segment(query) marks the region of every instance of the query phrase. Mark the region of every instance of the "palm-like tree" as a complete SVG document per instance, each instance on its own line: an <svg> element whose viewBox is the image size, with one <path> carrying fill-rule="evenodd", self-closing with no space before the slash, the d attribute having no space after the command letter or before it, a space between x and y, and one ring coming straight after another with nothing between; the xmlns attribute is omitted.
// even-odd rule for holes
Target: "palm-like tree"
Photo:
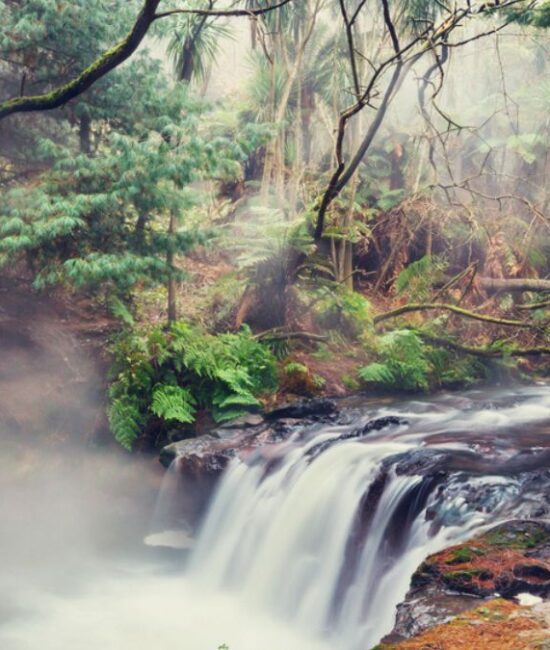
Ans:
<svg viewBox="0 0 550 650"><path fill-rule="evenodd" d="M175 19L170 29L170 35L167 52L173 63L177 80L189 83L194 79L204 83L207 79L210 69L220 52L223 39L231 37L231 31L229 27L222 25L216 17L200 16L190 14L182 15ZM208 10L212 10L217 0L209 0Z"/></svg>

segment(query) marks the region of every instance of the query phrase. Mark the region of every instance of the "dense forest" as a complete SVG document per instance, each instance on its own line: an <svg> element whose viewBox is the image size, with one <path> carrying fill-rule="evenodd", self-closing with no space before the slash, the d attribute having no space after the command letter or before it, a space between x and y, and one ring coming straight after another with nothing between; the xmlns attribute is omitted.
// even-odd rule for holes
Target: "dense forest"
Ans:
<svg viewBox="0 0 550 650"><path fill-rule="evenodd" d="M251 431L266 419L278 423L252 442L249 434L180 473L189 493L189 476L198 477L203 503L219 467L243 451L292 439L302 420L348 427L356 415L334 415L365 400L383 406L365 425L310 444L299 462L317 467L337 442L415 424L429 398L439 399L433 413L448 409L449 395L503 388L544 386L550 374L550 2L539 0L125 0L0 0L0 319L6 398L0 400L0 426L49 431L52 441L74 434L74 418L59 424L55 409L86 412L85 443L136 465L161 452L162 463L204 456L204 435L224 440L224 431ZM411 525L413 508L430 508L427 494L463 494L440 481L446 471L491 475L490 464L511 462L504 445L487 465L456 458L437 466L371 456L389 474L363 493ZM25 420L39 394L8 373L24 363L10 352L25 329L40 327L39 347L60 350L71 377L44 419ZM520 645L507 602L490 601L478 622L483 629L496 619L504 621L495 639L456 641L451 624L434 641L421 626L390 639L380 648L540 649L539 636ZM335 638L333 650L366 650L391 631L389 622L358 637L344 597L345 573L364 565L347 546L348 564L330 594L338 605L323 625L323 642ZM446 562L465 575L440 578L451 590L474 576L477 590L489 589L474 547L457 547L458 556L431 556L431 580ZM516 555L550 540L548 528L506 530ZM531 500L530 467L506 465L503 476L515 475L522 503ZM465 540L437 535L422 556L410 553L407 578L428 554ZM232 544L232 528L207 526L204 534L213 557L222 541ZM232 469L224 480L226 492L245 503L246 476L239 484ZM527 450L511 445L524 458L546 447L538 423ZM403 437L418 447L452 441L429 427L431 438ZM417 471L432 482L391 488L391 477L412 477ZM496 533L479 539L480 557L502 548ZM550 566L537 572L538 596L550 595ZM244 637L221 648L259 648L264 640ZM318 490L329 506L333 497L322 479L338 471L328 462ZM472 451L492 449L500 433L471 442ZM244 561L247 536L243 532L231 561ZM547 519L547 513L516 510L515 519ZM386 606L390 619L409 585ZM473 534L486 534L471 518L461 524ZM290 464L291 453L273 457L273 467ZM190 637L187 650L215 650ZM338 492L353 470L342 464ZM363 527L382 525L378 509ZM512 414L508 428L515 433L523 421ZM404 552L394 530L386 543ZM407 493L409 520L397 502ZM276 490L287 490L294 465ZM412 404L390 413L384 403ZM188 522L202 518L195 504ZM494 592L508 593L494 578ZM11 648L51 647L16 643ZM65 336L75 348L58 347ZM507 511L490 523L511 519ZM265 475L276 472L266 459ZM253 531L255 509L247 513ZM467 409L485 408L474 400Z"/></svg>

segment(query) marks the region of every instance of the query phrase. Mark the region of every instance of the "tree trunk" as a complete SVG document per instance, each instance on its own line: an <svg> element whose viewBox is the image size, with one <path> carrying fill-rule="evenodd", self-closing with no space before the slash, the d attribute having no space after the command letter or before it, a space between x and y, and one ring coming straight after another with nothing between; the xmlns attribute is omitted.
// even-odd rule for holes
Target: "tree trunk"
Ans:
<svg viewBox="0 0 550 650"><path fill-rule="evenodd" d="M171 323L177 320L176 284L174 273L174 259L173 236L175 232L175 225L176 221L175 216L171 214L170 219L168 233L169 231L168 252L167 250L166 260L169 271L169 276L167 289L168 291L168 299L167 306L168 322Z"/></svg>
<svg viewBox="0 0 550 650"><path fill-rule="evenodd" d="M80 118L79 131L80 152L85 155L91 155L91 119L88 115L84 115Z"/></svg>

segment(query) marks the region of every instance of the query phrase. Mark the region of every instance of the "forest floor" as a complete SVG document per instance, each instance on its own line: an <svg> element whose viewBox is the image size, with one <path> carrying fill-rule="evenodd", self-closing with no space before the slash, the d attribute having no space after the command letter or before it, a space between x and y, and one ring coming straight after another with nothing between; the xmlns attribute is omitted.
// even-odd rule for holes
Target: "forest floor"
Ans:
<svg viewBox="0 0 550 650"><path fill-rule="evenodd" d="M0 287L0 355L2 359L0 370L0 424L26 438L28 433L52 444L67 443L76 433L90 442L106 432L105 401L106 374L109 361L105 349L105 340L115 323L86 300L76 300L55 296L38 296L26 282L3 278Z"/></svg>

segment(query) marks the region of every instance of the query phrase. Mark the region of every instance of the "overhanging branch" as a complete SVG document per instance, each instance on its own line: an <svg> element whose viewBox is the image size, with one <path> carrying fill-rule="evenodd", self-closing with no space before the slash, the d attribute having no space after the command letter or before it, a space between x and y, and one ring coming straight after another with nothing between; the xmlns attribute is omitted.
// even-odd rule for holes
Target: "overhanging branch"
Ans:
<svg viewBox="0 0 550 650"><path fill-rule="evenodd" d="M214 11L202 10L173 10L160 14L156 12L162 0L145 0L141 10L132 29L125 39L103 54L74 79L49 92L37 95L16 97L0 102L0 121L12 114L52 110L60 107L85 92L97 81L128 59L138 48L147 34L154 21L178 13L185 13L205 16L256 16L270 12L292 2L294 0L284 0L263 9Z"/></svg>

